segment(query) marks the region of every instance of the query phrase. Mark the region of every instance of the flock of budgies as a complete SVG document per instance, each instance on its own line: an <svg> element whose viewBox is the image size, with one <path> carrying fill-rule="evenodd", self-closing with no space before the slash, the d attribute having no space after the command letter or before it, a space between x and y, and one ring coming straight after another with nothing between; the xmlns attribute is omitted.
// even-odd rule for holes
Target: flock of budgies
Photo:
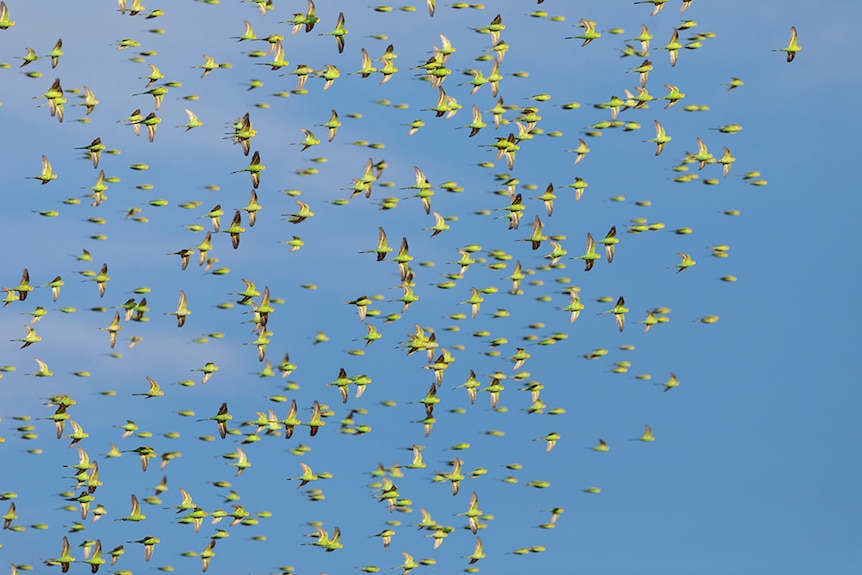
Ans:
<svg viewBox="0 0 862 575"><path fill-rule="evenodd" d="M4 208L5 244L27 261L25 270L2 266L0 450L6 463L0 477L0 557L16 572L132 572L209 570L216 573L475 572L511 573L566 564L583 505L602 505L604 462L639 457L661 442L661 404L684 410L689 376L674 365L683 350L668 347L662 333L679 329L692 344L720 318L698 295L698 275L735 297L724 222L745 220L736 202L767 183L754 160L732 151L745 134L732 118L713 119L710 104L747 97L743 78L711 75L709 88L687 84L694 63L723 38L695 19L701 0L624 2L617 8L636 29L590 20L590 3L549 1L388 7L325 0L185 0L183 22L173 18L178 2L146 7L138 0L77 6L66 40L45 37L40 22L18 17L21 0L0 3L0 120L17 143L3 161L4 187L21 198ZM786 47L767 46L751 57L791 62L802 48L793 27ZM611 396L636 398L646 417L626 420L615 415ZM50 138L33 142L24 132L36 123ZM588 94L595 84L618 86L598 99Z"/></svg>

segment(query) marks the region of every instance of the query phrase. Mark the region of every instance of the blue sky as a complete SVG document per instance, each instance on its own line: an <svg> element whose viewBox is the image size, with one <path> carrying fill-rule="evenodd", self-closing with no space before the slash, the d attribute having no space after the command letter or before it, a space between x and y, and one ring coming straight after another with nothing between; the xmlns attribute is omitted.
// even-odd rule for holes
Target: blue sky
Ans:
<svg viewBox="0 0 862 575"><path fill-rule="evenodd" d="M400 552L437 561L416 573L447 573L467 568L475 540L463 516L473 490L490 519L480 533L487 557L474 564L486 573L521 573L524 569L603 573L850 573L859 564L859 394L851 360L859 339L851 302L861 277L846 252L860 207L850 175L860 114L835 98L861 89L850 69L850 25L861 12L853 2L834 2L817 14L804 2L712 3L696 0L682 16L676 1L652 18L649 6L616 1L578 5L549 0L539 7L566 21L529 17L533 3L502 1L460 11L440 2L432 19L421 3L411 12L320 0L316 29L291 35L286 20L306 2L275 0L275 10L262 17L251 2L173 2L159 18L121 16L113 4L6 1L15 27L0 31L0 107L5 203L0 218L6 244L0 286L15 287L25 266L35 287L61 275L66 282L56 304L44 286L0 310L0 365L15 366L0 379L0 447L10 472L0 476L0 492L14 492L20 532L0 531L0 563L35 566L59 553L63 535L68 535L80 574L85 539L100 539L105 551L125 543L126 553L113 569L197 571L200 561L181 554L202 551L217 528L225 530L208 573L271 573L288 564L298 573L347 573L372 564L387 572L404 562ZM218 203L223 207L222 230L251 191L247 156L225 136L234 120L248 111L257 133L252 142L266 167L257 192L263 208L234 251L226 233L212 234L218 275L204 273L195 256L185 272L174 252L200 244L204 232L187 231ZM475 33L499 12L506 27L500 94L508 106L537 106L543 133L522 141L511 173L488 146L517 129L513 110L495 132L489 86L469 96L467 68L490 71L489 36ZM79 444L100 464L101 485L94 495L109 514L69 534L80 513L62 510L77 452L55 436L44 397L66 392L78 402L68 411L90 436ZM607 128L593 138L584 134L611 112L593 107L637 86L639 58L619 54L644 23L653 34L648 90L659 98L666 82L680 87L686 99L665 111L662 101L619 114L640 129ZM316 438L300 428L290 440L270 435L241 446L257 410L286 416L288 404L270 400L279 394L297 400L304 421L315 399L335 411ZM288 378L260 377L249 306L236 305L245 277L283 301L270 316L266 358L276 367L286 351L297 368ZM431 435L424 438L422 399L434 378L423 352L407 357L402 344L420 324L456 358L444 374ZM134 110L154 111L144 87L147 63L129 61L144 49L170 82L153 144L121 122ZM416 76L443 33L456 47L443 88L463 106L452 119L433 117L438 92ZM176 522L181 487L208 513L230 509L229 490L252 515L271 512L252 526L204 523L200 533ZM383 318L401 310L398 267L362 251L374 248L382 225L393 248L408 237L418 301L390 324ZM709 164L688 184L671 181L699 137L718 158L726 145L737 159L727 177ZM267 44L235 41L247 19L259 37L281 33L289 65L277 73L247 54ZM76 149L98 137L119 155L103 154L99 168L117 179L98 208L85 196L99 173ZM114 351L104 330L118 306L146 286L149 322L124 322ZM363 46L375 59L393 42L400 71L386 84L356 75ZM578 260L587 232L600 239L613 224L620 239L612 265L603 256L587 274ZM661 47L685 17L698 23L679 37L714 31L698 50L682 50L673 69ZM546 269L549 241L533 252L527 240L535 214L568 251L563 268ZM390 477L409 506L390 515L371 474L379 466L401 465L403 477ZM412 196L417 165L434 188L431 209L448 218L451 229L429 239L433 219ZM296 65L337 65L342 75L325 93L320 78L308 78L306 94L274 95L294 89ZM482 391L473 406L460 386L472 370L485 388L497 370L507 375L497 412ZM388 164L370 195L339 206L370 157ZM432 478L456 457L485 475L463 481L458 496ZM340 369L373 378L363 397L342 404L332 382ZM143 474L135 452L104 460L112 442L124 451L150 444L157 453L182 452L161 472L155 459ZM143 501L165 475L168 489L140 523L112 521L127 514L131 493ZM365 327L348 301L371 295L381 339L364 348ZM505 181L516 178L526 206L519 230L507 230ZM61 125L37 99L58 76L66 92L66 118ZM328 554L312 545L313 521L341 529L344 548ZM453 531L436 551L419 523L421 507ZM474 262L450 290L434 287L459 270L457 249L479 244ZM219 439L210 416L226 401L240 434ZM65 53L54 71L47 57L19 70L26 46L46 55L59 37ZM34 327L43 340L19 351L28 315L38 305L49 311ZM104 264L111 275L104 298L78 272ZM574 39L580 17L595 20L602 36L584 48ZM343 55L326 35L343 9L349 31ZM87 122L72 89L85 85L101 100ZM779 51L794 24L804 49L790 65ZM578 286L585 309L572 325L565 310L568 286ZM296 489L301 461L334 477ZM546 412L532 415L523 382L540 382ZM670 321L642 334L645 311L668 306ZM372 426L364 435L339 434L339 420L360 407L354 423ZM224 456L239 446L253 464L237 478ZM518 296L507 293L515 260L530 271ZM607 311L621 295L629 310L622 335ZM476 103L489 126L469 139L470 106ZM44 153L59 177L43 187L35 180ZM285 221L300 199L316 214L296 226ZM470 319L470 288L496 288ZM181 330L171 315L184 290L191 314ZM149 564L135 541L147 534L161 539ZM199 78L203 53L232 65ZM550 182L557 196L551 218L536 199ZM322 126L334 108L343 123L331 144ZM656 158L653 119L673 138ZM510 357L520 346L531 354L516 381ZM422 445L427 469L408 469L412 444ZM665 225L659 231L628 232L634 218ZM165 397L144 400L148 375L161 384ZM579 203L567 186L578 176L590 184ZM389 549L372 536L399 520ZM301 152L302 128L311 129L322 143ZM692 255L698 265L677 275L678 251ZM126 419L153 437L120 437ZM505 250L507 268L492 270L490 250ZM35 379L35 357L48 363L55 376ZM209 361L220 368L204 386L197 370ZM555 506L565 508L554 529L541 529ZM537 440L552 431L562 435L552 452ZM185 132L187 106L204 124ZM758 170L766 186L751 186L741 175ZM653 427L654 443L637 442L645 423ZM574 166L579 137L592 151ZM115 49L123 37L141 41L141 48ZM744 126L732 136L712 129L728 123ZM306 243L294 253L283 243L297 235ZM19 427L33 424L38 439L24 440ZM607 454L589 450L601 437L612 447ZM408 138L408 124L418 118L427 125ZM547 551L515 556L514 550L539 545ZM396 210L379 209L386 197L400 198ZM548 346L536 342L562 332L568 337ZM325 501L308 501L311 487L323 489ZM729 245L729 258L711 256L717 245ZM312 449L301 458L288 452L300 443ZM681 386L661 392L672 371ZM583 359L596 348L608 350L599 360ZM710 106L707 112L685 112L688 104ZM124 218L135 207L147 223ZM618 362L631 362L627 373L612 373ZM731 76L746 83L728 93ZM460 194L439 187L457 181ZM74 259L86 248L94 261ZM361 139L384 147L348 145ZM319 330L330 341L314 345Z"/></svg>

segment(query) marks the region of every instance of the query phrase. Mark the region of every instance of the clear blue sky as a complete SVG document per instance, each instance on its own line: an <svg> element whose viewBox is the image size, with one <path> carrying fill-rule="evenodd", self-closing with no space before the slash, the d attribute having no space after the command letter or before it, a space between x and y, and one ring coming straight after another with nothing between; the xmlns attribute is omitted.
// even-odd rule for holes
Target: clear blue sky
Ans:
<svg viewBox="0 0 862 575"><path fill-rule="evenodd" d="M26 266L35 287L61 275L65 282L56 304L45 286L0 310L0 365L15 366L0 379L1 492L15 492L20 533L0 530L0 564L34 565L58 555L65 534L77 559L70 572L84 573L82 541L100 539L105 551L126 544L115 570L197 572L201 561L181 554L202 551L218 528L230 534L217 543L209 573L272 573L289 564L299 573L348 573L373 564L386 573L403 563L402 551L437 564L417 567L416 573L452 573L466 568L476 539L463 516L474 490L484 513L482 572L697 573L854 573L860 562L859 385L852 361L860 340L852 300L861 284L850 237L862 208L850 173L862 121L849 100L862 86L852 71L850 27L862 14L856 2L694 2L683 15L676 0L652 18L650 4L488 1L483 11L440 3L432 19L422 2L412 11L375 12L370 4L319 0L315 30L291 35L289 20L306 2L279 0L264 17L250 1L148 3L141 16L121 15L113 3L6 1L14 26L0 32L0 107L4 253L0 285L13 289ZM174 252L200 244L211 207L223 206L222 230L250 196L249 157L225 135L247 111L257 132L251 143L265 166L257 192L262 208L234 251L226 233L212 234L216 274L204 274L196 252L185 272ZM66 393L78 402L67 411L90 436L79 444L99 463L101 485L93 495L108 515L70 534L81 513L62 509L77 451L56 438L44 397ZM538 107L540 132L521 142L511 172L488 145L517 131L515 109L495 131L489 85L470 95L468 68L490 73L490 35L474 33L500 13L506 29L499 93L507 106ZM593 106L636 89L642 56L619 56L643 23L653 35L647 89L657 99L677 85L686 97L668 110L660 100L618 114L639 129L608 128L592 138L584 134L611 113ZM286 417L288 405L267 399L280 395L297 401L304 422L315 399L335 411L315 438L302 426L290 440L271 435L241 446L258 410ZM250 306L237 305L245 277L281 301L269 318L266 358L277 367L286 351L297 368L288 378L260 377ZM418 323L456 358L444 373L431 436L424 438L422 400L434 378L423 352L408 357L402 344ZM253 526L204 523L199 533L175 521L182 487L204 511L231 510L230 489L252 516L267 511ZM359 251L374 249L382 225L396 254L401 236L409 239L417 301L393 323L383 318L401 311L398 265ZM434 117L438 92L418 75L443 33L455 47L443 87L462 107L452 119ZM171 81L153 144L123 122L134 110L155 111L145 87L150 61ZM247 54L266 42L236 42L246 19L260 38L281 33L288 66L275 72ZM76 150L98 137L119 155L102 154L99 168L115 179L98 208L86 197L99 172ZM149 322L124 322L113 351L105 331L118 307L146 285ZM726 179L719 165L687 164L696 181L672 181L699 137L717 159L726 145L736 159ZM399 70L388 83L358 76L361 47L376 59L393 42ZM612 265L603 256L588 273L580 260L587 231L599 240L613 225L620 240ZM530 251L530 225L536 214L567 251L564 268L544 269L551 244ZM393 481L408 505L390 515L371 474L379 465L403 467ZM414 165L422 169L434 191L430 209L449 219L450 229L429 239L433 219L414 195ZM662 47L686 17L697 22L679 40L713 31L698 50L682 49L673 69ZM497 371L507 375L496 412L483 391L473 406L461 388L471 369L485 388ZM326 92L319 77L309 77L305 94L292 93L298 64L338 67L342 74ZM161 472L158 457L143 474L136 453L105 460L112 442L122 451L149 444L157 453L182 452ZM342 205L369 158L388 164L368 200L359 195ZM334 382L340 369L373 378L364 395L342 404ZM507 230L505 182L512 177L526 205L519 230ZM313 521L341 529L344 548L329 554L312 545ZM146 498L166 475L162 504L143 503L144 522L114 522L128 513L130 495ZM41 105L54 78L60 78L67 101L62 125ZM369 319L383 337L364 348L366 329L349 300L376 296ZM484 476L464 480L456 497L434 472L449 473L457 456L465 475L484 467ZM420 507L453 531L435 551L429 530L419 530ZM221 440L210 420L227 401L236 434ZM565 310L568 286L578 286L585 309L572 325ZM334 477L296 489L301 461ZM342 55L328 35L342 9L349 32ZM19 348L36 305L49 313L34 326L42 341ZM86 121L75 93L85 84L101 101ZM596 21L601 37L582 48L577 23L581 17ZM106 295L76 272L110 267ZM461 246L480 245L462 279L453 280ZM540 382L544 413L530 414L525 382ZM238 477L224 456L240 446L253 464ZM606 312L621 295L629 309L623 334ZM646 310L669 307L668 321L642 334ZM781 51L795 25L803 49L789 65ZM355 424L372 426L363 436L339 433L340 422L353 408ZM660 120L673 140L655 157L653 120ZM507 293L516 260L529 272L518 296ZM307 203L316 215L294 226L281 216L297 212L296 199ZM192 312L180 330L172 315L182 289ZM493 288L472 320L468 303L472 288ZM44 153L58 177L42 187L35 179ZM137 541L148 534L162 539L148 564ZM230 65L200 79L204 53ZM550 182L556 187L553 216L536 199ZM400 521L388 550L375 535L389 521ZM489 126L468 139L472 103ZM407 469L413 444L422 445L426 469ZM324 126L334 108L343 124L330 144ZM520 346L531 354L516 380L511 357ZM53 71L46 55L59 37L65 53ZM590 184L579 203L567 186L578 176ZM641 233L628 231L636 217L665 228ZM165 396L146 400L147 375L160 383ZM677 274L678 251L691 255L698 265ZM121 437L126 419L153 437ZM209 361L220 368L204 386L197 370ZM491 269L493 249L509 254L505 269ZM541 529L555 507L565 508L554 529ZM562 436L549 454L540 438L552 431ZM303 127L322 143L302 152ZM186 133L186 106L204 123ZM755 170L769 184L755 187L741 177ZM43 57L19 69L27 46ZM592 151L574 166L579 137ZM55 375L35 379L38 357ZM565 21L527 16L536 7ZM138 40L140 48L115 49L123 38ZM305 242L297 252L283 244L295 235ZM601 437L612 447L606 454L591 451ZM309 501L307 489L322 488L325 500ZM386 197L399 198L397 209L378 209ZM426 125L408 138L408 124L419 118ZM744 128L733 135L714 130L730 123ZM29 425L39 437L26 441L18 428ZM289 451L300 443L312 449L300 458ZM553 334L568 335L553 345L537 345ZM711 255L720 244L730 246L726 259ZM638 442L647 423L656 441ZM672 371L681 385L663 393ZM464 190L457 194L440 187L451 180ZM597 348L608 353L592 361L583 358ZM133 207L147 223L125 218ZM537 545L543 553L512 554ZM745 84L728 92L732 76ZM75 260L85 248L94 260Z"/></svg>

